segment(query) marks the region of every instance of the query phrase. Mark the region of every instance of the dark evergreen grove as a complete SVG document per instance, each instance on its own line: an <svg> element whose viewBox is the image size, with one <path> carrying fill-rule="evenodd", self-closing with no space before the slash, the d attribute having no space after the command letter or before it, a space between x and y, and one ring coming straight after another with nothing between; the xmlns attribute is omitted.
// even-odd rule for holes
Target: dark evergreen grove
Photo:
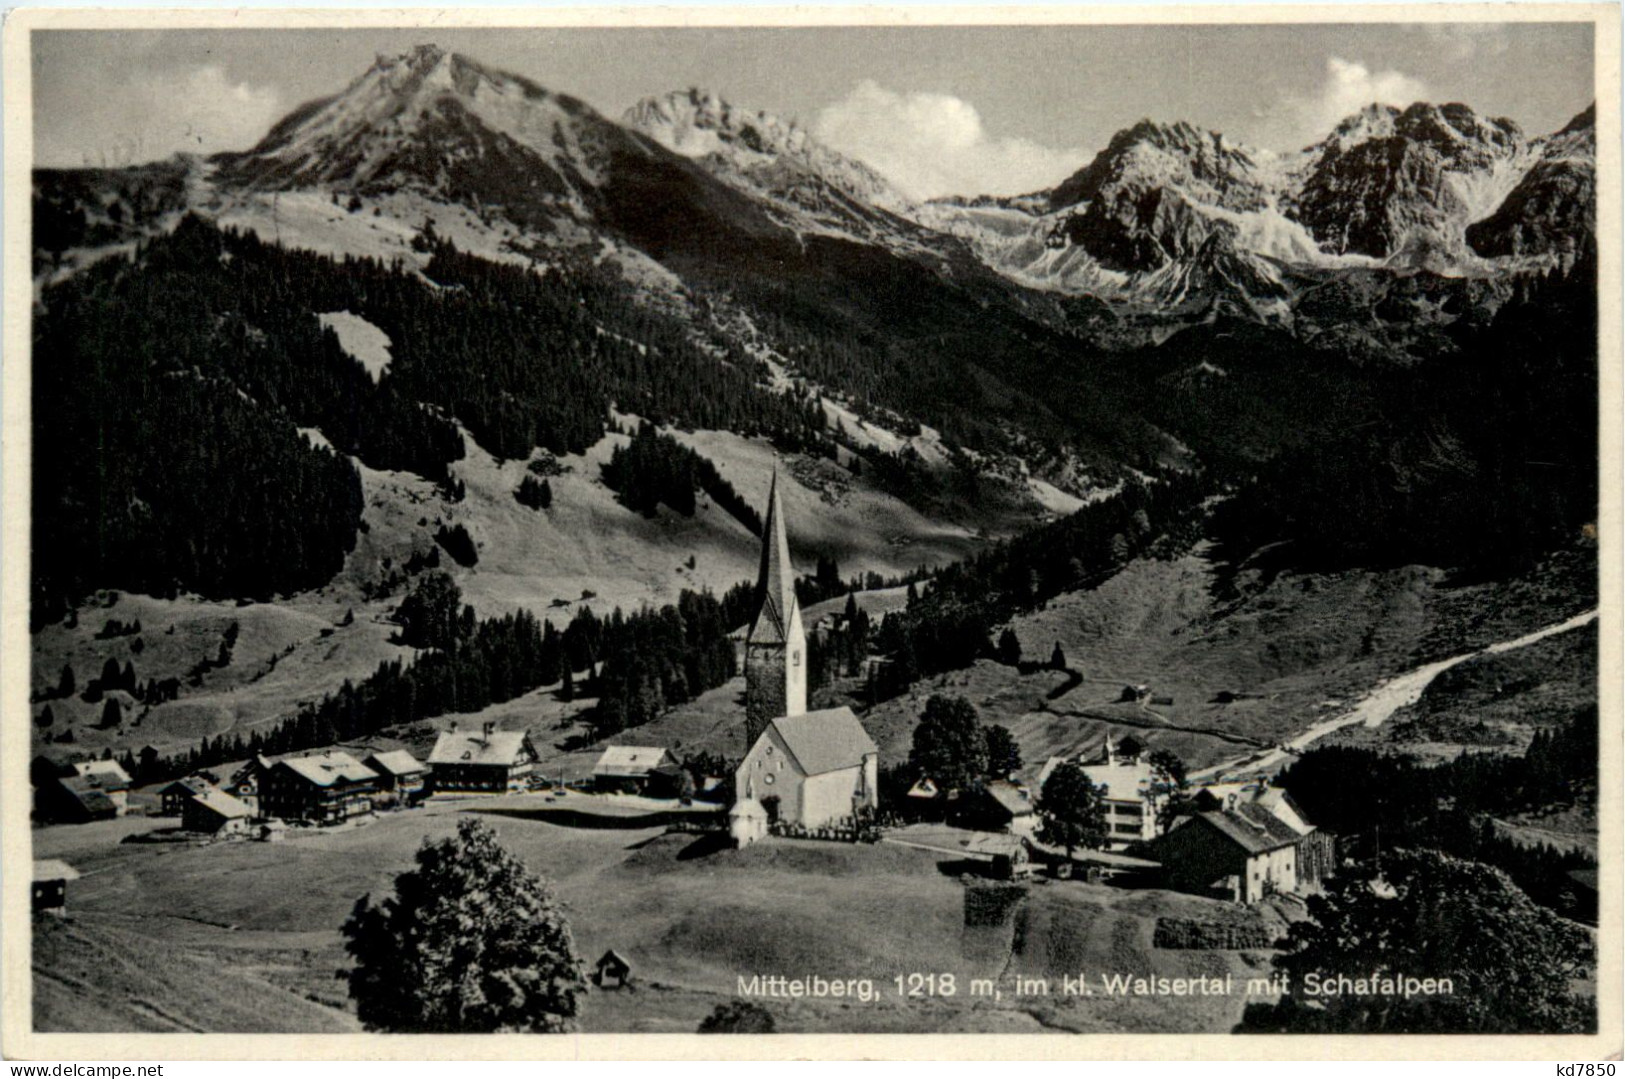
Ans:
<svg viewBox="0 0 1625 1079"><path fill-rule="evenodd" d="M1284 770L1279 781L1317 825L1339 836L1341 854L1370 860L1395 847L1429 848L1500 868L1534 901L1570 917L1584 917L1569 870L1593 868L1596 859L1581 849L1560 851L1549 846L1521 844L1498 833L1491 817L1596 798L1598 767L1597 714L1593 707L1577 713L1563 726L1539 731L1524 754L1466 753L1446 763L1429 765L1398 755L1358 747L1334 746L1310 750Z"/></svg>
<svg viewBox="0 0 1625 1079"><path fill-rule="evenodd" d="M622 284L589 267L543 273L486 262L437 241L426 278L378 261L288 250L187 215L172 234L141 242L131 258L109 258L44 291L33 339L35 622L47 621L94 587L116 587L162 595L190 589L211 598L272 595L319 586L336 573L354 542L361 503L360 480L344 457L312 446L298 428L315 428L338 450L374 468L408 470L442 482L464 447L453 418L499 458L527 457L537 445L555 453L582 451L603 436L611 405L666 423L768 436L791 451L823 444L821 408L803 395L780 395L762 385L763 367L739 351L702 349L686 324L633 303ZM349 310L379 327L391 340L391 366L376 381L315 318L318 312ZM211 511L195 512L205 491ZM720 484L702 467L700 483Z"/></svg>
<svg viewBox="0 0 1625 1079"><path fill-rule="evenodd" d="M616 447L602 471L605 484L617 492L625 506L650 516L661 503L683 516L692 516L696 508L696 490L702 490L756 536L763 529L760 514L722 477L710 460L644 421L626 447ZM809 426L817 424L817 404L807 402Z"/></svg>

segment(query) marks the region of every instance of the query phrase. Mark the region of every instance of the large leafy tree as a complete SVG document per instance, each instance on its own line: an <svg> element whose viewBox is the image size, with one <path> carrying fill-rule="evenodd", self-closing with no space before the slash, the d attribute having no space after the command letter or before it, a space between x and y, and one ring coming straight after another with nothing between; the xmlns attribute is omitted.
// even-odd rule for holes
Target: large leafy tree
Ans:
<svg viewBox="0 0 1625 1079"><path fill-rule="evenodd" d="M1102 788L1093 783L1080 765L1073 762L1063 762L1053 770L1041 789L1039 810L1043 837L1049 842L1064 846L1069 860L1076 848L1098 849L1104 846L1109 836Z"/></svg>
<svg viewBox="0 0 1625 1079"><path fill-rule="evenodd" d="M944 791L963 790L986 773L988 763L987 742L974 707L963 698L933 695L928 701L914 732L909 764L920 774L929 777Z"/></svg>
<svg viewBox="0 0 1625 1079"><path fill-rule="evenodd" d="M1532 902L1500 869L1429 850L1397 850L1384 854L1379 871L1368 863L1351 866L1328 879L1325 893L1308 899L1310 921L1293 923L1276 966L1290 975L1291 994L1276 1005L1249 1006L1242 1028L1263 1031L1467 1033L1576 1033L1596 1030L1595 1000L1574 993L1574 980L1594 975L1596 948L1591 932ZM1353 980L1394 975L1451 980L1450 994L1311 996L1304 992L1311 971L1323 982L1342 974Z"/></svg>
<svg viewBox="0 0 1625 1079"><path fill-rule="evenodd" d="M996 778L1005 778L1022 767L1023 761L1019 746L1009 729L1001 725L996 724L986 727L984 731L987 755L987 770L989 775Z"/></svg>
<svg viewBox="0 0 1625 1079"><path fill-rule="evenodd" d="M347 951L356 963L346 974L360 1019L369 1029L394 1032L553 1032L571 1030L586 983L566 919L546 883L497 842L495 831L481 821L462 820L456 837L422 845L414 867L396 877L394 895L376 904L364 895L343 927Z"/></svg>

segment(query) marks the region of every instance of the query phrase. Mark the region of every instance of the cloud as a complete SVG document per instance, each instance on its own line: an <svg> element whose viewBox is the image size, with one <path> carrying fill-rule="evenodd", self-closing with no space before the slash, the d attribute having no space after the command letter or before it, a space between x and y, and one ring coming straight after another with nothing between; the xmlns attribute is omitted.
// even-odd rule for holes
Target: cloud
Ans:
<svg viewBox="0 0 1625 1079"><path fill-rule="evenodd" d="M1436 23L1424 24L1424 32L1434 47L1441 50L1453 60L1464 60L1472 58L1489 58L1504 54L1511 46L1509 27L1503 23L1482 22L1478 23Z"/></svg>
<svg viewBox="0 0 1625 1079"><path fill-rule="evenodd" d="M1081 151L1057 149L1020 138L998 138L989 134L973 104L951 95L921 92L898 93L865 78L845 98L824 108L814 120L814 133L824 144L875 167L910 197L925 198L950 194L1017 194L1052 186L1080 167L1088 156Z"/></svg>
<svg viewBox="0 0 1625 1079"><path fill-rule="evenodd" d="M1284 101L1275 111L1272 140L1284 149L1295 149L1322 139L1343 119L1373 104L1393 105L1401 108L1430 98L1430 91L1423 81L1395 70L1373 71L1362 63L1333 56L1327 59L1324 81L1310 97Z"/></svg>
<svg viewBox="0 0 1625 1079"><path fill-rule="evenodd" d="M218 64L190 69L144 73L114 92L102 91L75 103L73 121L57 136L67 135L56 147L41 146L41 155L65 159L57 164L121 165L164 158L181 151L202 154L247 148L259 140L285 109L277 90L233 81Z"/></svg>

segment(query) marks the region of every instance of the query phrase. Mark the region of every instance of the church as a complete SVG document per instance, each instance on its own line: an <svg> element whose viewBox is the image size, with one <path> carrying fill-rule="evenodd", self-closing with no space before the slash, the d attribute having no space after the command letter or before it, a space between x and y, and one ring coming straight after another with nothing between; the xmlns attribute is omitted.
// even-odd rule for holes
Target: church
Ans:
<svg viewBox="0 0 1625 1079"><path fill-rule="evenodd" d="M807 641L794 585L784 514L775 472L770 489L763 531L758 583L761 605L746 635L744 664L746 676L745 756L735 776L736 801L730 812L730 832L741 847L765 835L774 820L811 829L846 819L878 805L878 748L848 706L807 712Z"/></svg>

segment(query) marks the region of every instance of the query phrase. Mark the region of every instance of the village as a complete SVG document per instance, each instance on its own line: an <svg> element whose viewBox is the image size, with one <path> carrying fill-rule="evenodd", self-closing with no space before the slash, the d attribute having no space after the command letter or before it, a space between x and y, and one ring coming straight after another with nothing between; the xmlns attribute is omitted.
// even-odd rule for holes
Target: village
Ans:
<svg viewBox="0 0 1625 1079"><path fill-rule="evenodd" d="M913 774L901 797L884 791L879 748L850 706L807 710L807 634L796 593L785 519L775 479L766 509L758 581L760 607L742 642L746 689L740 755L730 768L698 768L662 745L609 744L586 773L548 772L530 733L485 723L441 731L425 761L405 750L334 746L317 753L251 759L138 790L123 765L112 759L78 761L62 768L37 759L33 774L36 822L69 825L143 815L177 821L142 838L192 844L298 842L308 835L366 826L380 817L438 807L459 810L517 801L538 818L569 827L651 827L708 835L739 850L766 842L884 843L955 858L969 875L1007 880L1079 877L1120 887L1167 889L1244 906L1312 891L1335 864L1335 840L1307 819L1285 792L1256 777L1227 781L1225 768L1205 768L1203 782L1191 782L1178 759L1152 752L1134 735L1101 737L1068 756L1052 756L1028 768L952 784L939 775ZM64 912L78 871L58 858L35 861L33 903L36 911ZM1062 798L1061 772L1087 783L1093 825L1068 836L1067 809L1046 812L1045 797ZM1147 687L1130 685L1124 696L1145 696Z"/></svg>

